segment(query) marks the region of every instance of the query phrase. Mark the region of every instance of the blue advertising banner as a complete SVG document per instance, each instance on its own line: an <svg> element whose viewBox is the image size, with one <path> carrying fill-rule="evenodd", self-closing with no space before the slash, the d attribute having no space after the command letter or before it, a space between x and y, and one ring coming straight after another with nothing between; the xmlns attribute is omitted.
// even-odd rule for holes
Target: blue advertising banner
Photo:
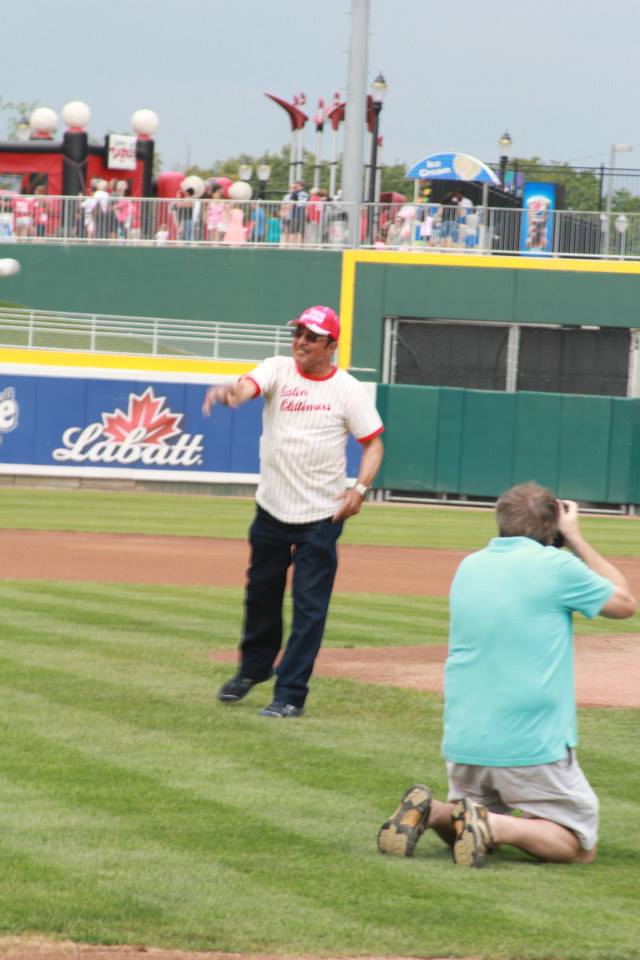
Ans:
<svg viewBox="0 0 640 960"><path fill-rule="evenodd" d="M554 211L556 203L556 187L555 183L537 182L527 182L524 186L522 197L523 210L521 240L521 252L533 255L545 254L552 251L553 241L553 227Z"/></svg>
<svg viewBox="0 0 640 960"><path fill-rule="evenodd" d="M259 474L259 444L263 401L259 398L235 410L217 406L209 419L201 411L206 384L179 381L65 376L30 375L0 373L0 473L81 476L240 482L256 482ZM356 476L360 457L359 444L351 437L347 449L348 476Z"/></svg>
<svg viewBox="0 0 640 960"><path fill-rule="evenodd" d="M452 180L500 185L500 180L491 168L478 158L459 152L448 152L444 153L434 154L424 158L412 166L405 175L407 179Z"/></svg>

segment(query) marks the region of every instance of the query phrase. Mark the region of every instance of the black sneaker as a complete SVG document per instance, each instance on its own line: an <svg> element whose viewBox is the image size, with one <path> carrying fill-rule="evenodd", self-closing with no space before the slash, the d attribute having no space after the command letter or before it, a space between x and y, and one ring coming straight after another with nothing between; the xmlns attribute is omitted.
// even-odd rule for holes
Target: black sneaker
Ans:
<svg viewBox="0 0 640 960"><path fill-rule="evenodd" d="M394 814L384 822L378 833L377 843L380 853L404 857L411 857L419 839L426 828L431 808L432 794L428 786L421 784L415 784L405 792Z"/></svg>
<svg viewBox="0 0 640 960"><path fill-rule="evenodd" d="M304 707L298 707L294 705L285 703L278 701L273 701L270 705L260 710L258 715L267 717L280 718L301 717L304 713Z"/></svg>
<svg viewBox="0 0 640 960"><path fill-rule="evenodd" d="M251 678L244 675L239 672L223 684L218 691L217 696L218 700L228 703L237 702L243 699L255 685L264 681ZM265 680L270 678L264 678Z"/></svg>

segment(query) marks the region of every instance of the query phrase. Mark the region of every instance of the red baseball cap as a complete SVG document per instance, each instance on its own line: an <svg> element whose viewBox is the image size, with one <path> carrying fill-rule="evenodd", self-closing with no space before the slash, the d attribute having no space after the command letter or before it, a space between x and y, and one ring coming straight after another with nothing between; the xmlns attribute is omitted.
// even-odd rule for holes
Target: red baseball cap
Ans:
<svg viewBox="0 0 640 960"><path fill-rule="evenodd" d="M303 326L315 333L321 336L328 336L337 342L340 335L340 321L338 316L332 308L325 306L319 305L307 308L303 311L299 318L289 321L288 326Z"/></svg>

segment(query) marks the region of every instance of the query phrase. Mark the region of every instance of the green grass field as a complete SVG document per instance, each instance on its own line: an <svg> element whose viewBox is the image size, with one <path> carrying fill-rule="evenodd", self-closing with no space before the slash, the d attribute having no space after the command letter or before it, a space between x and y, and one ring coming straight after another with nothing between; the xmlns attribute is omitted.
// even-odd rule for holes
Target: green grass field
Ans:
<svg viewBox="0 0 640 960"><path fill-rule="evenodd" d="M0 528L132 533L245 539L254 507L250 499L155 493L110 493L88 490L55 490L0 487ZM367 504L357 518L346 526L340 542L369 545L421 547L472 550L483 546L495 532L493 513L488 509ZM640 534L640 518L609 516L585 516L581 521L585 534L598 549L610 555L631 556L637 554Z"/></svg>
<svg viewBox="0 0 640 960"><path fill-rule="evenodd" d="M271 691L259 687L244 703L224 708L213 694L230 669L207 658L210 650L235 647L240 627L242 590L0 580L0 724L0 935L30 934L83 941L317 956L376 955L475 957L497 960L626 960L640 957L638 904L640 788L637 711L581 710L581 762L602 800L600 856L590 867L539 866L515 851L502 851L482 872L456 868L435 836L425 835L412 861L380 857L375 848L376 831L408 784L425 780L441 795L446 782L440 754L441 700L435 695L315 677L306 718L298 722L268 721L256 715ZM0 525L7 528L105 530L245 538L252 503L192 496L2 489L0 493ZM334 646L446 641L447 615L445 598L339 595L332 608L325 642ZM348 525L345 541L475 549L493 533L491 512L372 506ZM589 536L610 554L635 554L637 522L616 518L587 518ZM580 622L580 632L607 632L608 624ZM615 625L640 631L638 620Z"/></svg>

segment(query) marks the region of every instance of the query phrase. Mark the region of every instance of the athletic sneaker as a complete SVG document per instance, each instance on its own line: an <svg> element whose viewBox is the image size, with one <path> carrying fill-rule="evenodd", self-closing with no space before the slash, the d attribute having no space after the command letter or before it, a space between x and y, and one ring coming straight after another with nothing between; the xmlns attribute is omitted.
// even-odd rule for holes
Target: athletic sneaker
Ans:
<svg viewBox="0 0 640 960"><path fill-rule="evenodd" d="M260 710L258 715L263 716L277 718L290 718L303 716L304 712L304 707L300 707L290 704L286 704L279 701L273 701L270 705Z"/></svg>
<svg viewBox="0 0 640 960"><path fill-rule="evenodd" d="M456 836L452 850L454 862L459 865L479 868L484 865L486 854L493 852L493 840L489 824L486 806L465 798L454 806L452 814L452 822Z"/></svg>
<svg viewBox="0 0 640 960"><path fill-rule="evenodd" d="M269 678L264 678L264 680L257 680L246 676L239 672L223 684L218 691L217 696L218 700L228 703L237 702L243 699L256 684L260 683Z"/></svg>
<svg viewBox="0 0 640 960"><path fill-rule="evenodd" d="M393 815L384 822L378 833L377 840L378 850L384 854L390 854L401 857L411 857L413 853L418 840L426 828L431 808L432 793L429 787L421 784L416 784L407 790L401 799L400 803Z"/></svg>

